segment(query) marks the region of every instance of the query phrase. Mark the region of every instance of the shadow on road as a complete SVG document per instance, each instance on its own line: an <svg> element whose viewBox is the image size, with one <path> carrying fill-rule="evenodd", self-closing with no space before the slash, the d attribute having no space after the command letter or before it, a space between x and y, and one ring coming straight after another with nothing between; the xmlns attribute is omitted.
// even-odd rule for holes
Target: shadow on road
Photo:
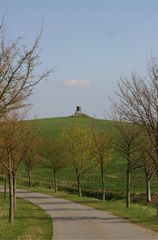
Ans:
<svg viewBox="0 0 158 240"><path fill-rule="evenodd" d="M23 198L27 200L28 199L45 199L48 198L46 199L51 198L53 197L49 196L51 197L47 196L22 196L22 197L19 195L16 196L19 198ZM43 202L43 204L44 204L44 203Z"/></svg>
<svg viewBox="0 0 158 240"><path fill-rule="evenodd" d="M44 208L48 211L92 211L95 209L86 209L74 208L76 209L72 208L55 208L49 209L51 208Z"/></svg>
<svg viewBox="0 0 158 240"><path fill-rule="evenodd" d="M54 216L53 221L58 222L72 221L91 220L97 220L102 221L107 224L108 222L109 224L116 223L127 223L127 220L119 218L104 218L92 216L93 217L76 217L69 216L65 217L55 217Z"/></svg>

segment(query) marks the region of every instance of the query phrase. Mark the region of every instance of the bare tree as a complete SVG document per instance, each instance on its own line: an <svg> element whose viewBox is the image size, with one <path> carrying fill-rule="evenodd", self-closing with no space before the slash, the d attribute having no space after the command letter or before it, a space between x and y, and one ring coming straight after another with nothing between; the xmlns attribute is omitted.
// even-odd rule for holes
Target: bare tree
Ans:
<svg viewBox="0 0 158 240"><path fill-rule="evenodd" d="M6 201L7 197L7 174L5 170L5 169L1 163L3 155L3 153L0 159L0 174L4 175L3 176L4 182L4 198Z"/></svg>
<svg viewBox="0 0 158 240"><path fill-rule="evenodd" d="M144 130L150 140L152 147L152 153L148 150L148 154L153 161L155 166L156 172L158 176L158 60L155 58L151 58L151 60L147 67L147 76L143 77L136 74L132 74L131 78L127 78L125 77L121 79L118 85L119 89L117 93L118 98L116 103L114 103L115 110L119 116L120 116L125 120L129 121L141 126Z"/></svg>
<svg viewBox="0 0 158 240"><path fill-rule="evenodd" d="M40 154L43 159L43 165L48 168L52 170L53 171L54 185L54 189L56 193L58 189L57 180L57 176L56 176L58 171L66 166L68 162L67 151L66 153L65 142L60 138L56 139L44 139L42 145L41 144Z"/></svg>
<svg viewBox="0 0 158 240"><path fill-rule="evenodd" d="M142 153L143 152L140 152L141 147L140 138L140 129L136 126L132 124L121 122L116 122L116 126L117 130L115 133L114 142L116 151L120 153L121 156L125 159L127 163L126 172L126 207L130 207L131 199L131 189L130 191L131 185L131 173L136 169L141 167Z"/></svg>
<svg viewBox="0 0 158 240"><path fill-rule="evenodd" d="M151 181L153 177L156 173L156 170L155 165L153 159L154 158L150 156L154 154L153 147L148 139L148 136L147 136L143 134L141 141L142 141L144 150L144 157L142 159L142 168L145 176L146 188L146 200L147 202L151 202ZM150 151L150 155L148 154Z"/></svg>
<svg viewBox="0 0 158 240"><path fill-rule="evenodd" d="M1 165L5 170L8 176L9 188L9 198L10 202L9 213L9 222L13 222L16 209L16 173L20 163L22 160L24 152L24 148L23 143L26 136L25 134L24 136L24 131L23 122L21 121L17 118L17 114L12 114L6 118L5 121L1 122L0 131L0 146L2 153L1 161Z"/></svg>
<svg viewBox="0 0 158 240"><path fill-rule="evenodd" d="M105 201L105 177L106 171L108 168L112 159L112 142L110 138L107 133L97 131L93 126L92 129L92 135L93 139L91 149L92 159L93 157L99 166L101 175L102 189L102 197L104 203Z"/></svg>
<svg viewBox="0 0 158 240"><path fill-rule="evenodd" d="M25 127L25 134L26 136L24 140L24 153L23 160L24 166L28 176L28 186L31 187L31 173L34 167L35 167L40 163L39 150L40 142L41 144L40 137L40 129L34 126L35 125L30 125Z"/></svg>
<svg viewBox="0 0 158 240"><path fill-rule="evenodd" d="M13 41L7 41L6 38L4 22L2 21L0 28L0 117L4 115L6 112L20 108L25 106L25 100L32 92L33 87L40 81L45 78L49 75L50 71L46 71L39 75L36 74L36 73L40 64L39 45L41 33L37 36L31 48L26 48L22 43L22 39L20 37Z"/></svg>
<svg viewBox="0 0 158 240"><path fill-rule="evenodd" d="M19 123L15 123L15 119L10 121L6 120L6 114L10 113L18 109L26 106L25 100L30 96L35 85L39 83L43 79L47 78L51 71L47 70L41 74L37 74L40 63L39 45L40 41L41 33L38 35L33 43L32 47L28 48L22 44L22 38L18 38L13 41L7 41L6 36L4 22L2 21L0 25L0 98L1 138L2 149L4 150L2 160L1 158L1 163L5 169L8 175L9 182L10 196L10 207L9 222L13 222L14 218L14 213L16 206L15 190L16 184L16 172L20 163L22 154L22 147L21 145L23 141L17 141L23 135L19 131Z"/></svg>

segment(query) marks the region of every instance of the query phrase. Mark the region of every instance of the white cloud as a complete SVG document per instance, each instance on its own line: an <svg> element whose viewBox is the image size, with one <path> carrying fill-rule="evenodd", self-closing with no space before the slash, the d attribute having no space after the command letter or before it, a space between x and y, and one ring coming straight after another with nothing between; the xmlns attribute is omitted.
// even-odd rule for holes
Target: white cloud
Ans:
<svg viewBox="0 0 158 240"><path fill-rule="evenodd" d="M86 80L82 80L72 79L68 79L70 80L65 80L64 82L64 86L71 87L79 87L86 88L90 87L92 83L90 82L92 81Z"/></svg>

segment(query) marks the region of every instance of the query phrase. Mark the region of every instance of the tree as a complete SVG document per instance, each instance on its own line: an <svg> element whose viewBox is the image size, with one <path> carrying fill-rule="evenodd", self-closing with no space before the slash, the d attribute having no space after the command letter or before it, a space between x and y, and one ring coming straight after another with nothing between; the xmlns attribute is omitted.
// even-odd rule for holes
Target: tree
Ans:
<svg viewBox="0 0 158 240"><path fill-rule="evenodd" d="M148 140L148 136L146 136L143 134L141 141L143 142L144 154L144 156L142 160L142 168L145 176L146 190L146 200L147 202L151 202L151 181L153 177L156 173L155 165L153 161L153 158L149 157L153 154L154 154L153 148ZM150 155L147 153L150 152Z"/></svg>
<svg viewBox="0 0 158 240"><path fill-rule="evenodd" d="M5 170L5 169L1 163L1 161L2 155L0 158L0 174L3 174L4 178L4 198L6 201L7 197L7 174Z"/></svg>
<svg viewBox="0 0 158 240"><path fill-rule="evenodd" d="M93 126L92 130L92 134L93 140L92 144L91 149L92 158L94 158L99 166L101 175L102 191L102 197L104 203L105 201L105 174L108 167L112 159L112 142L110 138L106 133L97 131Z"/></svg>
<svg viewBox="0 0 158 240"><path fill-rule="evenodd" d="M126 208L130 207L131 199L131 189L130 191L131 185L131 173L137 168L141 168L142 152L139 150L142 149L140 139L140 129L136 126L132 124L119 121L121 122L115 122L117 131L115 133L114 142L116 151L125 159L127 163L126 172Z"/></svg>
<svg viewBox="0 0 158 240"><path fill-rule="evenodd" d="M14 125L14 121L10 121L6 120L6 114L10 113L14 111L27 105L25 101L32 93L33 88L37 84L43 79L47 78L51 71L47 70L45 72L37 74L40 63L40 57L39 46L41 33L37 35L32 47L28 48L22 43L22 38L18 38L12 41L7 41L5 31L4 22L2 21L0 25L0 118L2 137L2 149L4 150L3 157L1 160L1 162L8 174L9 181L10 197L10 208L9 221L13 223L14 217L15 203L15 188L16 184L15 173L17 169L20 161L16 159L21 159L21 143L17 143L17 140L11 142L17 134L15 134L15 130L18 124ZM19 132L19 137L21 136L21 132Z"/></svg>
<svg viewBox="0 0 158 240"><path fill-rule="evenodd" d="M67 165L68 161L67 153L65 147L65 142L60 138L56 139L44 139L41 146L40 154L43 159L43 165L48 168L52 170L53 171L54 185L54 189L56 193L58 189L57 182L57 177L56 175L59 170L63 168Z"/></svg>
<svg viewBox="0 0 158 240"><path fill-rule="evenodd" d="M5 113L25 106L26 105L25 100L29 97L32 92L33 87L39 82L49 76L50 71L46 71L41 74L37 75L36 73L39 65L40 64L39 47L40 38L41 34L37 36L32 46L33 47L28 48L22 44L22 39L20 37L13 41L6 41L6 38L4 22L2 21L0 25L0 117L2 117Z"/></svg>
<svg viewBox="0 0 158 240"><path fill-rule="evenodd" d="M13 222L16 209L16 173L24 154L24 140L26 136L24 133L24 129L23 122L18 120L18 115L14 113L15 114L8 115L5 120L5 121L1 122L0 129L0 147L2 154L1 161L1 165L5 170L8 176L9 186L9 199L10 203L9 212L9 222Z"/></svg>
<svg viewBox="0 0 158 240"><path fill-rule="evenodd" d="M85 126L83 126L79 124L74 124L69 131L64 134L65 142L67 145L67 149L68 153L74 167L76 176L78 192L78 196L81 197L82 193L81 192L81 179L83 175L87 170L91 164L90 157L90 152L91 136L91 132L89 128Z"/></svg>
<svg viewBox="0 0 158 240"><path fill-rule="evenodd" d="M115 112L125 120L131 122L140 126L144 131L148 137L149 140L152 147L152 152L148 149L147 153L154 163L157 176L158 176L158 60L152 57L148 65L147 69L147 73L146 77L140 76L137 74L132 74L130 78L125 77L121 79L118 85L119 91L118 89L117 95L118 99L114 104Z"/></svg>
<svg viewBox="0 0 158 240"><path fill-rule="evenodd" d="M33 169L37 164L37 163L39 164L40 159L39 154L40 138L40 129L32 125L30 126L26 126L25 129L25 133L26 137L24 140L24 153L23 160L24 166L28 176L28 186L31 187L31 173Z"/></svg>

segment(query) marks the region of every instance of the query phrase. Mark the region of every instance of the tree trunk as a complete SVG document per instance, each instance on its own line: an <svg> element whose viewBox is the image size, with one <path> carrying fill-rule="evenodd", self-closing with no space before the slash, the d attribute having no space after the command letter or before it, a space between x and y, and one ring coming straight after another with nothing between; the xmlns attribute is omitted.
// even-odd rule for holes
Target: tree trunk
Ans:
<svg viewBox="0 0 158 240"><path fill-rule="evenodd" d="M56 175L56 171L54 171L54 191L57 192L58 191L57 182Z"/></svg>
<svg viewBox="0 0 158 240"><path fill-rule="evenodd" d="M14 173L12 174L13 178L13 205L14 215L16 211L16 174Z"/></svg>
<svg viewBox="0 0 158 240"><path fill-rule="evenodd" d="M101 174L102 182L102 199L104 203L105 201L105 180L104 173L102 170Z"/></svg>
<svg viewBox="0 0 158 240"><path fill-rule="evenodd" d="M4 198L6 201L7 195L7 175L5 175L4 180Z"/></svg>
<svg viewBox="0 0 158 240"><path fill-rule="evenodd" d="M13 223L14 219L14 215L13 200L13 180L11 171L8 175L9 189L9 223Z"/></svg>
<svg viewBox="0 0 158 240"><path fill-rule="evenodd" d="M151 202L151 189L150 180L147 176L146 179L146 198L147 202Z"/></svg>
<svg viewBox="0 0 158 240"><path fill-rule="evenodd" d="M129 208L130 207L131 199L129 198L131 198L130 194L131 196L130 191L131 177L129 166L127 168L127 184L126 188L127 186L126 195L126 207Z"/></svg>
<svg viewBox="0 0 158 240"><path fill-rule="evenodd" d="M32 172L28 171L28 183L29 189L31 186L31 173Z"/></svg>
<svg viewBox="0 0 158 240"><path fill-rule="evenodd" d="M77 176L77 180L78 192L78 196L81 197L82 195L81 189L80 176Z"/></svg>

